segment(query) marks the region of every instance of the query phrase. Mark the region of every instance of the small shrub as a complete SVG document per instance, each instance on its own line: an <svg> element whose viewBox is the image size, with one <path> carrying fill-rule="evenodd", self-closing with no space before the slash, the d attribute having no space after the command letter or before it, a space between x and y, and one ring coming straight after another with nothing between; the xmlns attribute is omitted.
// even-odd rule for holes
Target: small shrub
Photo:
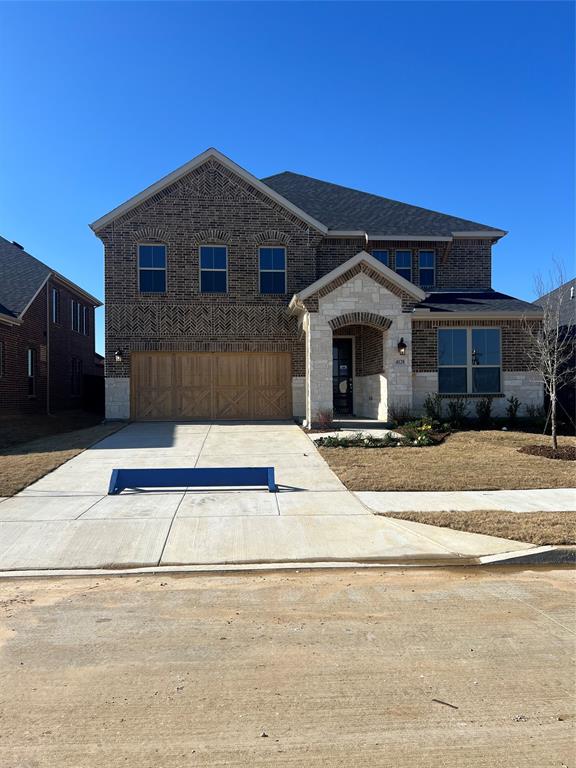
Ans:
<svg viewBox="0 0 576 768"><path fill-rule="evenodd" d="M486 396L477 400L475 408L477 416L480 426L486 427L490 422L492 416L493 396Z"/></svg>
<svg viewBox="0 0 576 768"><path fill-rule="evenodd" d="M514 396L512 396L507 399L506 413L511 426L517 422L518 414L521 404L518 398Z"/></svg>
<svg viewBox="0 0 576 768"><path fill-rule="evenodd" d="M443 416L443 397L439 394L434 394L428 393L423 405L424 411L427 417L433 422L442 422Z"/></svg>
<svg viewBox="0 0 576 768"><path fill-rule="evenodd" d="M316 424L319 429L330 430L333 426L333 415L330 411L325 410L317 412Z"/></svg>
<svg viewBox="0 0 576 768"><path fill-rule="evenodd" d="M469 404L466 398L460 396L451 398L447 401L448 417L448 421L451 426L455 428L460 428L464 425L469 409Z"/></svg>
<svg viewBox="0 0 576 768"><path fill-rule="evenodd" d="M412 417L409 406L402 404L390 404L388 409L389 421L395 425L402 425L410 421Z"/></svg>

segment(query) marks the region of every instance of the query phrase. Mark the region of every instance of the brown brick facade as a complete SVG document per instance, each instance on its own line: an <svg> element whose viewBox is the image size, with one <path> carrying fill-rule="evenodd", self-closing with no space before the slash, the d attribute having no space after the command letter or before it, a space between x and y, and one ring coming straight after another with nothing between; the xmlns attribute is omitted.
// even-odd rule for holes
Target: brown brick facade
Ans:
<svg viewBox="0 0 576 768"><path fill-rule="evenodd" d="M21 325L12 325L0 321L0 342L3 360L0 372L0 414L6 414L47 412L48 360L50 364L49 388L50 392L50 410L81 407L82 383L73 385L72 371L75 360L80 361L79 367L84 374L97 374L94 357L94 307L56 280L51 279L41 290L25 313ZM71 329L71 305L72 297L88 309L88 334L79 333ZM30 395L28 390L27 359L27 349L34 349L36 358L34 395ZM60 322L56 325L52 320L52 287L60 293ZM47 310L47 299L49 303L49 314Z"/></svg>
<svg viewBox="0 0 576 768"><path fill-rule="evenodd" d="M293 357L292 376L304 376L304 344L297 320L288 313L289 298L363 250L387 249L390 269L395 269L395 250L411 250L413 283L419 284L418 250L436 251L436 288L490 288L491 241L400 241L366 242L365 238L328 238L212 157L167 187L97 231L105 247L106 333L106 375L112 378L129 376L131 351L290 351ZM166 293L140 294L138 287L137 249L139 243L163 243L167 249ZM258 246L283 245L287 250L287 287L285 295L259 294ZM200 289L199 246L219 243L228 246L227 292L222 294L201 294ZM361 271L402 299L404 312L411 312L416 300L367 265L358 266L306 301L308 311L318 311L318 299ZM363 327L358 333L362 354L361 371L382 372L382 331ZM430 355L436 356L424 328L413 339L415 370L430 370ZM124 353L121 363L113 359L116 348Z"/></svg>

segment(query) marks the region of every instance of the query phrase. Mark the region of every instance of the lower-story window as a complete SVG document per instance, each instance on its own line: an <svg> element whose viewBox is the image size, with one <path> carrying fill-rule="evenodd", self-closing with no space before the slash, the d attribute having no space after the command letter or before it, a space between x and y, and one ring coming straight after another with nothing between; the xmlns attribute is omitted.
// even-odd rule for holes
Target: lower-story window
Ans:
<svg viewBox="0 0 576 768"><path fill-rule="evenodd" d="M449 394L498 394L501 390L501 334L499 328L447 328L438 330L438 372L439 392Z"/></svg>

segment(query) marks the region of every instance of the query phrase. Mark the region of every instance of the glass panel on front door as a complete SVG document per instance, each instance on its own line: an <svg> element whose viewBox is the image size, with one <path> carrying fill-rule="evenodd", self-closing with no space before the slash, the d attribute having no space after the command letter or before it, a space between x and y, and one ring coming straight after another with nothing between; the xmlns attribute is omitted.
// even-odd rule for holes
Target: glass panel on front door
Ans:
<svg viewBox="0 0 576 768"><path fill-rule="evenodd" d="M353 411L353 372L352 349L352 339L343 339L333 339L333 406L335 415L351 415Z"/></svg>

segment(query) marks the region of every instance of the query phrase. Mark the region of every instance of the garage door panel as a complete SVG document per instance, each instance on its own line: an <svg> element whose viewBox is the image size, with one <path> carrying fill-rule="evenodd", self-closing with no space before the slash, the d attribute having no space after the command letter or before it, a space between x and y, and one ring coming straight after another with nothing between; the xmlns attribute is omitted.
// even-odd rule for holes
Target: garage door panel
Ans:
<svg viewBox="0 0 576 768"><path fill-rule="evenodd" d="M174 408L173 403L173 393L172 356L168 354L147 354L133 358L133 381L134 385L132 391L135 412L143 419L154 418L158 419L167 418L172 418Z"/></svg>
<svg viewBox="0 0 576 768"><path fill-rule="evenodd" d="M213 419L242 420L291 418L291 358L289 353L133 353L132 358L132 417L138 419L174 419L205 420Z"/></svg>
<svg viewBox="0 0 576 768"><path fill-rule="evenodd" d="M213 418L218 419L232 420L241 419L252 419L249 387L216 387L214 395L214 413Z"/></svg>

